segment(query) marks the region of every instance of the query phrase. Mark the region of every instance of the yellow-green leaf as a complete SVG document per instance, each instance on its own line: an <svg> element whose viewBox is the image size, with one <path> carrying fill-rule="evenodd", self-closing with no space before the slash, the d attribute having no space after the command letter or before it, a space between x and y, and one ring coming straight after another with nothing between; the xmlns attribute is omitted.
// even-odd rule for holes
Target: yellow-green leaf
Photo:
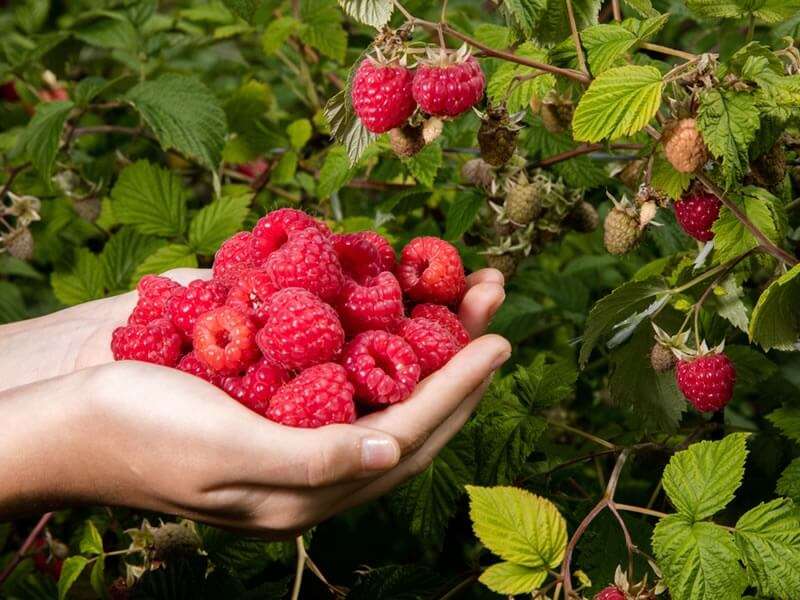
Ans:
<svg viewBox="0 0 800 600"><path fill-rule="evenodd" d="M507 595L529 594L541 586L547 575L547 570L528 567L508 562L502 562L491 566L481 574L479 581L496 593Z"/></svg>

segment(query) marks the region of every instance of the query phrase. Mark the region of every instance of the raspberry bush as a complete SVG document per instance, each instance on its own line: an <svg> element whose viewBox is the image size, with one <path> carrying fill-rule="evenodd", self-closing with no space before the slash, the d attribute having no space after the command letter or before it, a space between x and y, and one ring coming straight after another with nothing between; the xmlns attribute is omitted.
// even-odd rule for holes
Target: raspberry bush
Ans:
<svg viewBox="0 0 800 600"><path fill-rule="evenodd" d="M86 507L0 524L0 598L487 598L731 600L741 598L800 599L800 146L800 1L790 0L280 0L0 1L0 324L136 289L139 303L107 342L117 357L148 361L201 377L250 409L288 427L353 422L358 413L401 401L470 340L454 309L464 293L464 275L488 265L503 271L508 295L491 328L514 343L514 353L463 430L422 474L374 504L333 518L293 541L268 543L189 521L117 508ZM213 279L182 286L159 275L176 267L208 267Z"/></svg>

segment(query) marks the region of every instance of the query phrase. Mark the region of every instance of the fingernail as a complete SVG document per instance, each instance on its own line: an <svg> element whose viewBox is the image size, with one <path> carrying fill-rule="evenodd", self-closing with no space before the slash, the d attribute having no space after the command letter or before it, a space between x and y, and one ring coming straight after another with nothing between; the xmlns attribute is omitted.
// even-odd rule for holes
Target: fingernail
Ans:
<svg viewBox="0 0 800 600"><path fill-rule="evenodd" d="M504 290L502 297L492 305L489 311L490 317L493 317L500 308L504 302L506 296Z"/></svg>
<svg viewBox="0 0 800 600"><path fill-rule="evenodd" d="M385 438L363 438L361 447L363 467L367 470L384 470L392 467L397 463L399 458L397 445L392 440Z"/></svg>
<svg viewBox="0 0 800 600"><path fill-rule="evenodd" d="M511 354L510 352L504 352L496 358L494 362L491 367L491 370L496 370L499 368L510 358Z"/></svg>

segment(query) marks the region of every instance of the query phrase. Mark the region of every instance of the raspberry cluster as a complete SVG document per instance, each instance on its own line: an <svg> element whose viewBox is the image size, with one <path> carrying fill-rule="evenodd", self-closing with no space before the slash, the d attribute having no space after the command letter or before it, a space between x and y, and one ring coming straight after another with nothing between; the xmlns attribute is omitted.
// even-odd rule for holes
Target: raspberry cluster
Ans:
<svg viewBox="0 0 800 600"><path fill-rule="evenodd" d="M417 237L404 246L399 261L387 239L372 231L333 235L327 225L298 210L285 208L271 212L259 220L252 232L239 232L222 244L215 257L211 280L196 280L184 286L163 277L148 275L137 284L138 300L126 324L113 331L111 347L115 360L139 360L172 367L211 383L254 412L283 425L312 428L334 423L352 423L360 410L369 411L408 399L420 379L437 370L471 340L453 310L460 303L466 288L464 268L456 248L436 237Z"/></svg>

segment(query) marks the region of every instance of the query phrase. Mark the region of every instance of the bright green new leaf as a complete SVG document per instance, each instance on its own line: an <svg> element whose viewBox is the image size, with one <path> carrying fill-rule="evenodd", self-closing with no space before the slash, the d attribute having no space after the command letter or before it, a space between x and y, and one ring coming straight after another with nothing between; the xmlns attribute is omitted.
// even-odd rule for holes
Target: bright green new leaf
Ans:
<svg viewBox="0 0 800 600"><path fill-rule="evenodd" d="M495 554L507 561L533 568L553 569L559 566L563 558L567 542L566 522L552 502L517 487L495 487L491 488L467 486L470 502L470 515L475 533L482 543Z"/></svg>
<svg viewBox="0 0 800 600"><path fill-rule="evenodd" d="M274 55L283 45L286 41L300 29L301 23L294 18L289 16L285 16L270 21L265 30L261 38L261 45L263 50L266 55Z"/></svg>
<svg viewBox="0 0 800 600"><path fill-rule="evenodd" d="M692 178L692 173L682 173L676 170L660 151L655 156L653 163L651 185L658 190L666 194L671 198L675 200L679 199L688 188Z"/></svg>
<svg viewBox="0 0 800 600"><path fill-rule="evenodd" d="M798 309L798 298L800 298L800 266L799 264L773 282L761 295L751 315L749 330L751 340L759 344L766 350L773 348L787 348L800 339L800 313Z"/></svg>
<svg viewBox="0 0 800 600"><path fill-rule="evenodd" d="M213 255L226 239L242 229L244 221L249 211L252 194L243 194L234 196L223 196L200 209L195 215L190 223L188 232L189 244L198 254Z"/></svg>
<svg viewBox="0 0 800 600"><path fill-rule="evenodd" d="M100 556L95 560L90 573L90 584L99 598L104 598L108 591L108 585L105 580L105 556Z"/></svg>
<svg viewBox="0 0 800 600"><path fill-rule="evenodd" d="M595 142L605 139L612 140L635 133L644 128L655 115L661 103L661 96L664 86L660 72L655 67L630 65L607 70L595 79L580 100L572 122L574 138L579 141Z"/></svg>
<svg viewBox="0 0 800 600"><path fill-rule="evenodd" d="M736 433L726 436L723 440L715 442L705 441L693 444L687 449L673 455L663 473L662 481L664 489L672 503L680 513L695 521L708 518L723 508L733 499L735 492L741 484L747 453L746 442L747 434Z"/></svg>
<svg viewBox="0 0 800 600"><path fill-rule="evenodd" d="M534 568L507 562L502 562L492 565L481 574L479 581L496 593L506 595L529 594L541 586L547 576L547 570Z"/></svg>
<svg viewBox="0 0 800 600"><path fill-rule="evenodd" d="M299 150L308 142L312 135L313 131L311 123L308 119L298 119L287 126L286 132L289 137L290 142L293 148Z"/></svg>
<svg viewBox="0 0 800 600"><path fill-rule="evenodd" d="M419 152L415 155L403 161L403 163L414 178L422 185L428 188L432 188L437 174L443 163L443 153L440 143L431 143L426 146Z"/></svg>
<svg viewBox="0 0 800 600"><path fill-rule="evenodd" d="M629 6L643 17L655 17L659 15L658 11L652 6L651 0L624 0L627 5Z"/></svg>
<svg viewBox="0 0 800 600"><path fill-rule="evenodd" d="M361 23L380 29L384 27L391 18L394 7L392 0L338 0L340 5L346 13Z"/></svg>
<svg viewBox="0 0 800 600"><path fill-rule="evenodd" d="M533 37L540 16L547 6L547 0L506 0L502 5L504 9L510 17L512 22L525 38L529 38Z"/></svg>
<svg viewBox="0 0 800 600"><path fill-rule="evenodd" d="M63 600L67 598L70 590L81 574L88 563L88 559L81 556L71 556L64 560L58 582L58 599Z"/></svg>
<svg viewBox="0 0 800 600"><path fill-rule="evenodd" d="M196 255L190 247L179 244L170 244L157 250L143 261L134 272L133 279L134 284L145 275L150 274L160 274L171 269L180 268L197 268L198 264Z"/></svg>
<svg viewBox="0 0 800 600"><path fill-rule="evenodd" d="M91 520L86 520L79 546L80 553L93 554L103 554L103 542L99 532Z"/></svg>
<svg viewBox="0 0 800 600"><path fill-rule="evenodd" d="M303 25L299 33L300 38L306 43L315 48L325 55L339 62L343 62L347 49L347 34L341 24L341 14L333 3L323 0L304 0L301 4L301 18Z"/></svg>
<svg viewBox="0 0 800 600"><path fill-rule="evenodd" d="M283 153L279 160L275 165L270 173L270 181L275 184L280 185L285 185L293 181L297 170L298 162L299 158L297 153L293 151Z"/></svg>
<svg viewBox="0 0 800 600"><path fill-rule="evenodd" d="M776 23L788 18L800 9L800 0L758 0L754 2L745 0L686 0L687 7L699 17L714 19L724 18L741 19L748 17L751 12L759 19L768 23Z"/></svg>
<svg viewBox="0 0 800 600"><path fill-rule="evenodd" d="M762 503L744 514L738 521L735 528L734 538L746 567L750 583L756 587L762 596L784 600L792 600L800 597L800 509L790 500L779 498L766 503Z"/></svg>
<svg viewBox="0 0 800 600"><path fill-rule="evenodd" d="M321 198L326 198L346 184L353 174L347 154L346 149L340 145L336 145L329 150L326 156L319 174L317 192Z"/></svg>
<svg viewBox="0 0 800 600"><path fill-rule="evenodd" d="M591 71L596 76L624 61L624 57L638 41L636 35L619 24L601 24L587 28L581 32L581 40L586 50Z"/></svg>
<svg viewBox="0 0 800 600"><path fill-rule="evenodd" d="M512 113L525 109L529 104L532 98L543 98L555 85L555 77L549 74L539 75L541 72L530 67L509 62L502 62L494 72L487 83L487 95L495 103L501 103L505 98L507 109ZM547 52L531 42L526 42L518 47L515 52L518 56L544 63L547 63ZM537 74L535 78L520 81L521 78L528 77Z"/></svg>
<svg viewBox="0 0 800 600"><path fill-rule="evenodd" d="M61 133L68 116L74 105L70 100L39 104L33 117L18 139L18 145L29 157L34 167L44 179L49 181L59 146Z"/></svg>

